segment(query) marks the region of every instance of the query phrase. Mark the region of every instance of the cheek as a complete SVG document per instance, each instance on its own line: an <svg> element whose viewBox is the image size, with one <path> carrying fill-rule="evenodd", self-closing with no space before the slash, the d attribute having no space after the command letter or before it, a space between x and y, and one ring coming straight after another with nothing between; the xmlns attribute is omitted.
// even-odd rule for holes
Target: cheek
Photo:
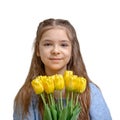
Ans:
<svg viewBox="0 0 120 120"><path fill-rule="evenodd" d="M68 62L69 62L71 58L71 54L69 54L67 58Z"/></svg>
<svg viewBox="0 0 120 120"><path fill-rule="evenodd" d="M45 62L47 58L46 59L46 55L45 51L41 51L40 54L41 61L45 64Z"/></svg>
<svg viewBox="0 0 120 120"><path fill-rule="evenodd" d="M71 48L70 50L66 52L66 59L69 61L71 57Z"/></svg>
<svg viewBox="0 0 120 120"><path fill-rule="evenodd" d="M43 47L40 47L39 50L40 56L44 56L48 54L49 52L47 51L49 50Z"/></svg>
<svg viewBox="0 0 120 120"><path fill-rule="evenodd" d="M46 54L47 55L49 54L45 52L47 51L41 48L39 50L39 55L42 61L44 61L42 60L46 58Z"/></svg>

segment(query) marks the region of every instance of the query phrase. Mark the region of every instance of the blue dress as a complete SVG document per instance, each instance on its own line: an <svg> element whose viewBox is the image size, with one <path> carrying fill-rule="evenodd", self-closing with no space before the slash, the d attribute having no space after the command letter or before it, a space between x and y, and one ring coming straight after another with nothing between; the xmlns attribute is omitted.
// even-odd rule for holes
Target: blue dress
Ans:
<svg viewBox="0 0 120 120"><path fill-rule="evenodd" d="M90 118L90 120L112 120L110 112L105 101L101 92L99 88L95 87L97 86L92 83L90 83L91 95L90 114L89 112ZM43 120L39 117L41 116L38 110L38 105L35 103L37 103L36 100L32 99L32 101L29 107L29 113L24 120ZM13 120L22 120L22 116L20 107L18 108L16 109L18 110L14 110L13 116Z"/></svg>

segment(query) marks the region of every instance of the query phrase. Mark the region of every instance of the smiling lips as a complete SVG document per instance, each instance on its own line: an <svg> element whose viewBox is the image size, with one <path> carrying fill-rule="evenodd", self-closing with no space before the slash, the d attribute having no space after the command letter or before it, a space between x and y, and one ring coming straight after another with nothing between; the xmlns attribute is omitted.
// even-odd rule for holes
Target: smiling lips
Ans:
<svg viewBox="0 0 120 120"><path fill-rule="evenodd" d="M54 62L57 62L63 59L60 58L50 58L50 60Z"/></svg>

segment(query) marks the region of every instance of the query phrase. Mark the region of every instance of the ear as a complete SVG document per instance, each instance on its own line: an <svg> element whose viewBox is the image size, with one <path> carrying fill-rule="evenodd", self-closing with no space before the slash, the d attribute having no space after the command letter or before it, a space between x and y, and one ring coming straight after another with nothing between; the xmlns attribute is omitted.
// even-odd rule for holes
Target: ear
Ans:
<svg viewBox="0 0 120 120"><path fill-rule="evenodd" d="M40 45L37 45L36 50L36 54L39 58L40 57L39 46Z"/></svg>
<svg viewBox="0 0 120 120"><path fill-rule="evenodd" d="M37 49L36 54L39 58L40 56L40 54L39 49Z"/></svg>
<svg viewBox="0 0 120 120"><path fill-rule="evenodd" d="M40 57L40 53L39 48L37 45L36 51L36 55L39 57Z"/></svg>

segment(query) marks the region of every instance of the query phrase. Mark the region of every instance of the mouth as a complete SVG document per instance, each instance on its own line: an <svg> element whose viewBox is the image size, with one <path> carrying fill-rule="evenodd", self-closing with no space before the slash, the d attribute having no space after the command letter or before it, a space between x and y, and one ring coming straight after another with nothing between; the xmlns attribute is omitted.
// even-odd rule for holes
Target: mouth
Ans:
<svg viewBox="0 0 120 120"><path fill-rule="evenodd" d="M50 58L50 60L61 60L61 58Z"/></svg>
<svg viewBox="0 0 120 120"><path fill-rule="evenodd" d="M50 62L51 61L54 63L58 63L63 59L59 58L50 58Z"/></svg>

